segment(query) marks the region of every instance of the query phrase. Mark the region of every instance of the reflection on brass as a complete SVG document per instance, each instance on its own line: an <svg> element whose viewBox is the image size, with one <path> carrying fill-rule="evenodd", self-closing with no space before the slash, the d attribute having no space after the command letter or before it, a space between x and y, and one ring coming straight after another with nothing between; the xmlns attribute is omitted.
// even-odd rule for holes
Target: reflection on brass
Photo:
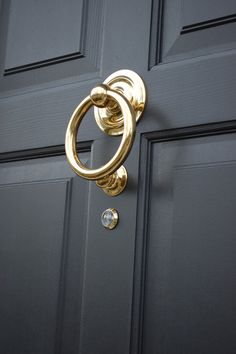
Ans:
<svg viewBox="0 0 236 354"><path fill-rule="evenodd" d="M127 99L134 109L134 113L136 122L138 121L141 116L144 109L145 104L146 100L146 90L143 82L139 75L134 72L130 70L119 70L108 77L104 82L104 84L109 86L112 89L121 93ZM115 100L111 100L104 108L98 107L94 107L95 118L100 129L110 135L122 135L124 128L124 113L119 106Z"/></svg>
<svg viewBox="0 0 236 354"><path fill-rule="evenodd" d="M122 70L118 72L120 80L116 79L116 72L108 78L112 83L109 85L105 83L93 88L90 94L78 106L73 113L68 125L66 133L65 148L68 161L75 173L84 178L90 180L96 180L98 185L104 192L110 196L115 196L121 193L124 189L127 183L127 173L122 164L127 157L134 141L136 125L136 121L140 116L144 108L145 98L145 89L142 82L142 96L140 93L140 89L137 89L138 94L131 94L131 88L135 89L134 83L138 76L140 83L142 81L137 74L127 70ZM111 135L123 134L121 142L115 154L108 163L101 167L93 170L89 169L82 164L77 155L76 146L76 139L78 130L83 117L93 104L95 107L95 115L96 121L102 130ZM102 117L102 122L98 117L100 110L109 112L109 118ZM142 97L142 102L137 99L138 95ZM128 80L128 74L130 74L130 78ZM129 90L125 87L129 85ZM105 129L103 126L105 123Z"/></svg>
<svg viewBox="0 0 236 354"><path fill-rule="evenodd" d="M127 183L128 175L127 177L127 172L124 166L121 166L119 169L112 174L108 176L96 181L97 186L103 189L103 190L107 195L111 196L115 196L119 194L125 189Z"/></svg>

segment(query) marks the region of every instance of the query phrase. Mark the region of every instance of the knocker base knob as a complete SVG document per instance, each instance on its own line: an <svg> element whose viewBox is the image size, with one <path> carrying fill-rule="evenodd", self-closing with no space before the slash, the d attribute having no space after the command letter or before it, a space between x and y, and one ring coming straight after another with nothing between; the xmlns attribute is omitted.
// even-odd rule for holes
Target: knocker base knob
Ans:
<svg viewBox="0 0 236 354"><path fill-rule="evenodd" d="M116 196L120 194L125 188L127 184L128 177L127 172L124 166L121 166L117 171L110 175L96 181L97 186L101 188L107 195L112 196Z"/></svg>

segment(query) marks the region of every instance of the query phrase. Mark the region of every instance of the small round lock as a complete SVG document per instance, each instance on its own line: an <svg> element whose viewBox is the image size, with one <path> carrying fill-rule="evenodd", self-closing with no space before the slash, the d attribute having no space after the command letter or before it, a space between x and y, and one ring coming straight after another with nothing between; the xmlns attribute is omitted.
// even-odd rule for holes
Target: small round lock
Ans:
<svg viewBox="0 0 236 354"><path fill-rule="evenodd" d="M102 213L101 220L102 225L106 228L112 230L110 229L114 229L118 223L119 217L119 215L116 209L112 208L108 208Z"/></svg>

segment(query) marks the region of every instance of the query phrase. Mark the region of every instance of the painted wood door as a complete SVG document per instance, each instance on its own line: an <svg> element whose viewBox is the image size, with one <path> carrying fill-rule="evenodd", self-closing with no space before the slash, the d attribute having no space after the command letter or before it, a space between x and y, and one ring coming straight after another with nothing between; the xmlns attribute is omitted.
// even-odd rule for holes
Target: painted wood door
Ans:
<svg viewBox="0 0 236 354"><path fill-rule="evenodd" d="M235 50L236 42L236 1L144 0L76 0L62 1L2 0L0 29L0 215L1 221L0 246L0 352L4 354L158 354L234 354L236 350L235 329L236 301L235 262L236 154L235 130L236 100ZM94 183L83 180L73 173L66 162L64 150L64 137L69 118L74 109L96 84L118 69L131 69L141 75L146 84L148 100L145 112L138 126L135 143L125 164L129 177L128 186L122 194L113 198L106 196ZM91 111L86 115L78 137L78 152L83 162L92 168L102 165L114 152L121 138L109 138L97 128ZM100 222L101 213L109 207L117 208L120 216L119 225L112 231L105 230Z"/></svg>

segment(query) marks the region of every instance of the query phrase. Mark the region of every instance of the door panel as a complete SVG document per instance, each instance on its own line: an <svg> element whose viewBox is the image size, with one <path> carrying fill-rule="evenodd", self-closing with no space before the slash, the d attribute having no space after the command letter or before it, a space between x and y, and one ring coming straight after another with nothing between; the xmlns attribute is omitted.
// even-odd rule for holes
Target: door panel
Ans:
<svg viewBox="0 0 236 354"><path fill-rule="evenodd" d="M56 157L3 164L0 171L0 203L1 225L0 252L0 281L1 285L0 320L0 340L1 352L8 353L54 353L65 346L68 353L73 352L78 347L80 308L81 304L83 271L82 273L84 241L86 230L86 222L87 186L83 180L75 179L64 158ZM88 161L89 156L84 152L82 162Z"/></svg>
<svg viewBox="0 0 236 354"><path fill-rule="evenodd" d="M159 53L156 53L158 61L164 63L186 59L219 52L221 51L234 49L236 44L235 39L236 26L235 21L236 5L234 1L227 0L223 3L219 1L193 1L167 0L159 2L159 9L153 12L153 16L159 16L162 21L152 21L155 23L155 30L153 27L153 32L158 31L162 38L161 45L158 49ZM151 57L152 65L155 64L154 50ZM153 0L154 6L156 9L158 1ZM158 44L160 45L159 41L152 45Z"/></svg>
<svg viewBox="0 0 236 354"><path fill-rule="evenodd" d="M2 24L1 45L5 52L1 59L1 68L2 76L0 84L1 91L14 90L21 88L25 87L26 92L32 90L28 86L38 86L43 83L46 88L46 83L57 80L67 79L67 83L79 78L83 75L95 72L99 69L98 63L100 58L101 17L103 2L98 7L94 1L93 3L80 0L76 1L72 0L66 3L59 0L52 0L46 4L25 0L20 4L16 1L12 0L10 1L3 1L1 13L4 20ZM27 9L27 16L24 15ZM61 81L60 86L64 83Z"/></svg>
<svg viewBox="0 0 236 354"><path fill-rule="evenodd" d="M233 335L235 310L234 295L234 212L235 148L236 77L235 62L235 1L225 1L135 0L79 0L38 2L30 0L0 0L0 192L1 196L0 271L5 288L0 294L0 307L4 316L0 316L1 335L0 352L11 354L31 353L46 354L113 354L236 353ZM70 170L65 158L64 141L68 121L76 106L89 94L91 89L113 72L120 69L135 70L145 81L148 99L145 111L137 127L136 140L125 165L128 171L128 186L120 196L110 198L92 182L83 181ZM100 167L114 155L121 138L107 136L96 126L92 108L85 116L78 134L78 153L87 167ZM119 225L112 231L105 230L100 221L102 212L109 207L116 208L119 214Z"/></svg>
<svg viewBox="0 0 236 354"><path fill-rule="evenodd" d="M35 2L29 2L25 0L20 3L12 0L10 5L5 62L5 69L4 74L9 75L14 72L22 70L28 70L37 63L46 64L45 61L56 60L61 57L67 56L81 51L82 13L83 1L62 3L59 1L53 1L42 4ZM52 16L56 8L57 14L57 22L52 22ZM41 18L44 18L44 26L42 27ZM28 16L23 16L27 8ZM44 51L42 51L42 43L44 47ZM32 31L35 33L31 36ZM39 45L35 46L36 42Z"/></svg>
<svg viewBox="0 0 236 354"><path fill-rule="evenodd" d="M150 158L148 167L151 171L146 188L149 190L146 215L147 230L146 271L143 293L143 326L142 353L215 353L219 354L235 352L234 319L236 314L235 259L236 244L235 237L236 224L235 220L236 196L234 192L236 173L236 146L234 134L225 135L160 142L153 136L150 141Z"/></svg>

